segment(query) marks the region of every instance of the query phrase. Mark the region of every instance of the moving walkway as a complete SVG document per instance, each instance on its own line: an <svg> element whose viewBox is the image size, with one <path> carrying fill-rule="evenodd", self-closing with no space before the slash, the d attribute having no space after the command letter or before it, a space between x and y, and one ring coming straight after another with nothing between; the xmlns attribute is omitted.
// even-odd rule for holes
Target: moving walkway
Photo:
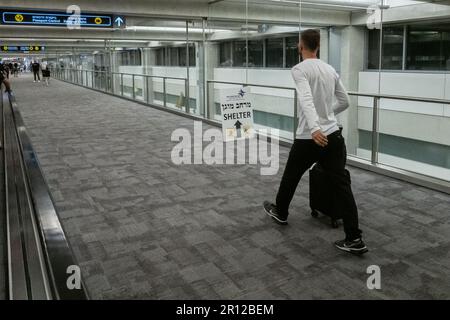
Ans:
<svg viewBox="0 0 450 320"><path fill-rule="evenodd" d="M56 300L69 299L84 300L89 298L82 281L80 268L75 260L60 221L46 182L40 168L39 162L30 140L20 112L13 94L8 92L1 92L0 113L1 117L0 126L0 161L3 180L2 197L0 212L4 218L5 223L3 227L5 240L6 273L6 298L13 300Z"/></svg>

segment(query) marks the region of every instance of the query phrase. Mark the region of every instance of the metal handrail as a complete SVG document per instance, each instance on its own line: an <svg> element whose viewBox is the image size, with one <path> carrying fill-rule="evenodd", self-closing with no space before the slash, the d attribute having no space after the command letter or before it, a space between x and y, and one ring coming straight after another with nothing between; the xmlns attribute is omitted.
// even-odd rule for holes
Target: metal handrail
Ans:
<svg viewBox="0 0 450 320"><path fill-rule="evenodd" d="M373 98L388 99L399 100L420 102L431 103L446 104L450 104L450 100L446 99L441 99L421 97L417 97L403 96L383 94L373 93L364 93L352 91L348 91L347 93L352 96L367 97ZM236 82L224 81L212 80L208 80L207 83L227 84L234 85L238 85L255 87L268 88L287 90L296 90L296 87L279 86L265 85L250 83Z"/></svg>
<svg viewBox="0 0 450 320"><path fill-rule="evenodd" d="M11 219L7 222L14 228L8 230L9 248L9 267L10 299L51 299L64 300L69 299L84 300L89 298L80 277L79 280L80 287L70 288L68 284L72 270L76 272L80 270L73 256L71 248L67 240L47 185L43 175L35 152L13 95L6 92L3 96L3 101L9 102L9 107L3 103L4 115L3 119L5 136L8 140L8 146L5 145L5 151L10 165L7 169L17 167L22 169L23 177L17 176L19 171L9 172L5 170L6 175L5 179L9 184L10 190L14 191L14 181L22 186L22 190L18 196L24 193L27 197L20 203L28 210L24 212L22 206L14 206L15 198L7 198L12 204L8 213L8 217L19 222L12 226ZM28 227L24 229L24 221L28 221ZM15 263L22 267L17 271ZM20 232L21 236L17 236L13 232ZM22 237L22 246L18 246L20 241ZM82 275L76 273L75 278ZM15 246L11 241L15 239ZM15 251L23 249L19 253Z"/></svg>
<svg viewBox="0 0 450 320"><path fill-rule="evenodd" d="M293 87L276 86L268 85L253 84L243 83L233 82L225 81L211 80L207 80L207 83L227 84L233 85L250 86L266 88L280 89L285 90L293 90L291 91L297 90Z"/></svg>
<svg viewBox="0 0 450 320"><path fill-rule="evenodd" d="M434 98L418 97L403 96L393 95L382 94L370 93L365 93L349 91L348 94L354 96L363 97L367 97L383 99L389 99L398 100L411 101L429 103L446 104L450 104L450 100L446 99L438 99Z"/></svg>
<svg viewBox="0 0 450 320"><path fill-rule="evenodd" d="M164 79L181 80L185 81L187 79L181 77L161 76L149 75L137 73L129 73L112 71L98 70L77 69L71 68L59 68L54 69L58 72L59 71L63 71L61 72L67 71L84 72L99 73L112 74L116 74L120 75L120 74L139 77L144 77L157 78Z"/></svg>
<svg viewBox="0 0 450 320"><path fill-rule="evenodd" d="M365 165L367 170L377 171L382 164L378 162L379 136L379 119L380 103L381 99L391 99L429 103L450 104L450 100L419 97L413 97L389 95L376 93L361 93L351 91L347 93L351 96L369 97L373 98L372 119L372 141L370 166ZM252 86L266 88L289 90L294 92L293 97L294 102L293 107L294 129L298 124L298 93L295 87L265 85L259 84L226 81L212 80L206 80L204 91L204 109L200 116L190 114L188 108L184 111L179 111L180 114L186 114L200 120L202 119L214 125L220 124L214 118L214 112L212 108L214 104L210 97L210 84L214 83L235 85ZM444 188L441 179L417 173L421 178L410 179L409 172L400 174L405 180L441 191L449 189L445 185ZM158 76L144 75L146 78L147 99L140 100L132 99L132 100L159 108L161 107L150 102L148 81L149 77L160 77ZM166 78L163 77L163 109L167 110L167 97ZM124 97L123 87L123 78L120 82L121 90L120 94L114 93L117 91L112 89L112 95ZM297 137L295 130L293 130L291 139L284 141L289 144ZM67 77L60 72L58 75L64 81L70 81ZM431 178L434 182L425 182ZM285 138L278 137L283 142ZM84 84L82 85L89 88L89 86ZM114 80L111 85L114 87ZM172 110L167 111L178 113ZM123 73L119 73L123 77Z"/></svg>

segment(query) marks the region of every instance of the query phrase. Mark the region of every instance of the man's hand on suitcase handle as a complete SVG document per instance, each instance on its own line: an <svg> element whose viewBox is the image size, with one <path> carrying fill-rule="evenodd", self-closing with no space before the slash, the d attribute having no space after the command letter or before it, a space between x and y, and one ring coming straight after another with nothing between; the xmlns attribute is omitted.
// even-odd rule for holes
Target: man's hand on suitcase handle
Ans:
<svg viewBox="0 0 450 320"><path fill-rule="evenodd" d="M322 147L326 147L328 143L328 141L327 137L323 134L321 130L318 130L313 133L312 132L312 137L315 143L318 145Z"/></svg>

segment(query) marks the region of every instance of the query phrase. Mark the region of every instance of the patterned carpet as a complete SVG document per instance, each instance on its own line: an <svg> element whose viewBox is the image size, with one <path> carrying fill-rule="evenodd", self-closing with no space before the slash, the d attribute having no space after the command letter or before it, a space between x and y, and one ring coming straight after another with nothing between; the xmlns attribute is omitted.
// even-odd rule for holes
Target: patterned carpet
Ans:
<svg viewBox="0 0 450 320"><path fill-rule="evenodd" d="M280 148L280 170L276 176L260 176L260 165L173 165L170 152L177 142L171 142L172 131L181 126L193 131L192 120L54 80L48 88L26 76L13 81L17 99L70 242L81 266L87 288L92 298L98 299L325 299L409 299L450 298L450 196L355 168L350 168L355 196L360 210L361 224L370 252L362 258L338 252L332 245L333 241L343 237L342 227L336 230L330 228L326 219L312 219L308 205L308 176L303 177L292 204L289 225L285 227L276 225L263 213L261 205L264 199L274 200L289 149ZM365 284L369 276L366 271L371 264L381 267L381 290L369 290Z"/></svg>

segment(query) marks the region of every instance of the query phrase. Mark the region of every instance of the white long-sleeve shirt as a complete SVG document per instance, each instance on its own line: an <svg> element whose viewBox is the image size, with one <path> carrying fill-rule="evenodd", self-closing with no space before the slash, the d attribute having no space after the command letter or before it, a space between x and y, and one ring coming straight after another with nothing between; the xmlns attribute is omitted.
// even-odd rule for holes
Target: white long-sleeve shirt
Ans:
<svg viewBox="0 0 450 320"><path fill-rule="evenodd" d="M336 115L345 110L349 107L349 97L337 73L333 67L319 59L307 59L292 68L291 72L296 85L298 96L298 109L299 122L296 135L296 139L312 139L312 133L320 129L326 136L339 130L337 122Z"/></svg>

